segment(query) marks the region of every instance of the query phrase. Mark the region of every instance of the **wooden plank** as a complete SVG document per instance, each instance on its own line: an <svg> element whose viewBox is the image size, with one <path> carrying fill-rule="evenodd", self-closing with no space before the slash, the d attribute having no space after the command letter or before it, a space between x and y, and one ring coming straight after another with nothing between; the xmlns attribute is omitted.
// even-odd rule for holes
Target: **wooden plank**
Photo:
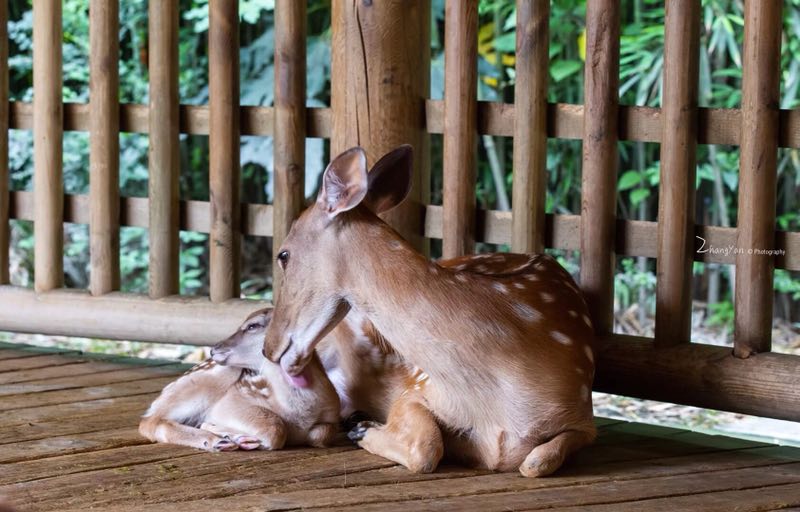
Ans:
<svg viewBox="0 0 800 512"><path fill-rule="evenodd" d="M478 2L474 0L465 1L445 0L445 66L443 172L443 216L442 229L443 239L442 252L443 258L451 258L474 252L475 239L476 182L477 166L477 46Z"/></svg>
<svg viewBox="0 0 800 512"><path fill-rule="evenodd" d="M247 316L257 309L269 306L265 301L237 299L215 304L211 303L206 297L172 297L156 300L137 294L113 292L98 299L81 290L60 290L37 295L29 289L10 286L0 286L0 304L15 304L15 310L0 309L0 330L72 336L86 336L108 339L204 345L213 345L232 334ZM142 322L142 318L147 318L147 322Z"/></svg>
<svg viewBox="0 0 800 512"><path fill-rule="evenodd" d="M86 432L94 429L82 427L83 422L90 418L101 417L107 415L116 416L120 410L137 411L143 412L156 397L161 390L156 388L145 393L139 393L136 389L132 395L103 398L81 402L66 402L16 410L14 414L0 415L0 429L17 429L31 424L38 425L46 425L52 422L63 422L64 426L57 431L62 435Z"/></svg>
<svg viewBox="0 0 800 512"><path fill-rule="evenodd" d="M357 144L365 149L370 165L401 144L410 144L414 149L412 183L408 198L397 207L383 214L382 218L394 228L419 251L426 252L428 245L421 232L423 205L428 202L430 182L428 140L424 118L424 101L430 94L430 52L431 0L414 0L382 2L355 2L344 0L334 0L331 5L332 10L331 101L333 124L331 136L331 154L336 155Z"/></svg>
<svg viewBox="0 0 800 512"><path fill-rule="evenodd" d="M516 61L515 66L515 101L512 202L512 251L523 253L544 253L546 192L547 188L547 95L549 60L549 24L550 4L548 0L535 1L517 1Z"/></svg>
<svg viewBox="0 0 800 512"><path fill-rule="evenodd" d="M10 234L9 215L10 211L9 204L9 189L10 185L8 132L9 128L9 79L8 56L9 49L8 26L8 7L7 2L0 2L0 285L9 283L9 263Z"/></svg>
<svg viewBox="0 0 800 512"><path fill-rule="evenodd" d="M91 452L84 452L68 455L59 455L47 458L16 462L12 465L0 466L5 470L0 473L0 486L26 482L102 469L109 469L113 468L120 472L127 472L127 468L141 463L167 462L171 459L198 455L199 451L195 449L173 445L157 444L146 444L113 448Z"/></svg>
<svg viewBox="0 0 800 512"><path fill-rule="evenodd" d="M13 411L15 416L19 410L44 406L80 402L125 396L149 394L160 392L163 387L174 379L176 375L154 378L147 378L114 384L63 390L47 391L22 395L16 395L0 397L0 411Z"/></svg>
<svg viewBox="0 0 800 512"><path fill-rule="evenodd" d="M109 362L76 359L70 360L62 357L63 361L56 361L43 367L20 369L15 369L11 371L3 371L0 365L0 384L16 384L68 377L74 377L96 373L128 369L133 366L129 364L122 364L110 361ZM5 392L4 388L0 390L0 394ZM170 364L165 362L162 364Z"/></svg>
<svg viewBox="0 0 800 512"><path fill-rule="evenodd" d="M179 148L178 37L179 9L177 0L163 0L149 3L149 60L148 65L150 74L149 105L149 175L148 186L149 208L149 293L153 299L179 293L179 240L178 236L179 218Z"/></svg>
<svg viewBox="0 0 800 512"><path fill-rule="evenodd" d="M3 374L0 379L4 378L6 373L29 372L36 370L50 367L55 368L60 366L78 364L83 361L80 359L64 358L57 355L40 354L34 355L30 355L17 358L0 358L0 374Z"/></svg>
<svg viewBox="0 0 800 512"><path fill-rule="evenodd" d="M5 383L0 390L0 397L9 397L18 396L20 403L24 403L26 396L30 394L60 390L76 389L90 386L109 385L117 383L170 375L177 376L185 371L182 365L171 365L163 367L156 367L151 365L139 367L134 367L110 364L94 363L97 371L88 373L64 376L55 376L15 383Z"/></svg>
<svg viewBox="0 0 800 512"><path fill-rule="evenodd" d="M306 3L289 0L279 0L275 7L275 94L274 98L275 130L273 145L274 179L273 222L273 260L277 255L293 223L304 207L304 194L306 118L305 106L306 100L306 26L307 10ZM273 297L279 296L282 273L275 271L278 267L273 265Z"/></svg>
<svg viewBox="0 0 800 512"><path fill-rule="evenodd" d="M63 123L62 100L62 10L60 0L44 0L35 6L33 16L33 38L35 42L33 52L34 96L33 129L34 161L34 194L37 206L34 213L34 286L37 291L46 291L63 286L63 230L62 127Z"/></svg>
<svg viewBox="0 0 800 512"><path fill-rule="evenodd" d="M781 34L782 6L781 2L767 2L763 4L748 2L745 6L745 26L742 91L742 117L737 230L737 247L745 250L736 255L734 353L738 357L746 358L753 354L770 350L773 309L773 280L774 258L761 252L774 249L774 237L776 208L777 144L779 124L779 101Z"/></svg>
<svg viewBox="0 0 800 512"><path fill-rule="evenodd" d="M610 333L613 328L614 255L617 161L617 117L619 70L619 3L612 0L587 0L586 15L586 62L592 65L585 65L585 111L583 131L581 233L581 269L580 284L585 296L596 333Z"/></svg>
<svg viewBox="0 0 800 512"><path fill-rule="evenodd" d="M90 290L93 295L101 295L120 288L119 249L119 74L118 70L119 48L119 1L92 0L89 8L90 46L90 266Z"/></svg>
<svg viewBox="0 0 800 512"><path fill-rule="evenodd" d="M692 274L694 240L695 184L700 18L700 4L691 0L667 3L666 9L662 112L663 119L659 193L656 310L655 340L660 347L679 343L689 343L691 334Z"/></svg>
<svg viewBox="0 0 800 512"><path fill-rule="evenodd" d="M800 421L800 358L791 355L766 353L746 359L735 358L728 347L719 347L695 343L657 349L649 339L629 336L613 335L600 339L595 389L599 391L722 410L726 410L761 416Z"/></svg>
<svg viewBox="0 0 800 512"><path fill-rule="evenodd" d="M239 265L241 247L239 190L240 186L239 151L239 23L238 0L212 0L209 4L209 86L210 120L209 161L211 233L209 247L209 293L212 303L239 297L240 291Z"/></svg>
<svg viewBox="0 0 800 512"><path fill-rule="evenodd" d="M148 440L139 435L137 424L133 423L132 425L124 428L67 436L57 436L35 440L3 445L0 451L0 463L8 464L23 461L32 460L54 456L103 450L125 446L132 446L146 444Z"/></svg>

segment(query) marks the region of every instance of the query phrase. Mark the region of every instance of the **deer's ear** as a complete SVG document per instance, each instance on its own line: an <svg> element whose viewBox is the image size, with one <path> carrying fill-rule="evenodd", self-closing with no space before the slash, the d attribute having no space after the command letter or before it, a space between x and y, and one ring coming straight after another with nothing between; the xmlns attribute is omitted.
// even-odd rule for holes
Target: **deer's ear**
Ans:
<svg viewBox="0 0 800 512"><path fill-rule="evenodd" d="M413 170L413 150L411 145L402 145L383 156L371 169L368 176L368 191L364 202L374 213L382 213L391 209L400 204L406 197L411 189Z"/></svg>
<svg viewBox="0 0 800 512"><path fill-rule="evenodd" d="M331 217L355 207L364 199L368 188L368 183L365 151L360 147L354 147L342 153L331 161L324 172L321 189L317 201Z"/></svg>

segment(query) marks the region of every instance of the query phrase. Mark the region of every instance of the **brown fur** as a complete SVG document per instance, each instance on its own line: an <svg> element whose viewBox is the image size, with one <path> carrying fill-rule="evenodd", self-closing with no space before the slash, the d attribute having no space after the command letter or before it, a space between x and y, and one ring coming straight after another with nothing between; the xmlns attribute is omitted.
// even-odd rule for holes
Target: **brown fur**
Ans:
<svg viewBox="0 0 800 512"><path fill-rule="evenodd" d="M398 395L390 409L386 425L365 427L355 434L363 447L419 471L433 470L446 449L480 466L503 471L518 467L525 476L540 476L556 471L568 454L595 439L590 393L594 373L593 334L586 305L570 276L549 256L509 255L486 256L486 264L475 263L474 272L429 262L362 203L393 206L386 198L369 197L364 158L354 149L335 159L326 171L319 200L296 221L282 248L291 254L282 291L263 345L265 354L291 374L301 371L312 357L315 345L351 310L372 323L401 357L430 376L425 386ZM380 174L396 172L378 162L370 175L370 185L380 182ZM411 166L394 155L392 166Z"/></svg>

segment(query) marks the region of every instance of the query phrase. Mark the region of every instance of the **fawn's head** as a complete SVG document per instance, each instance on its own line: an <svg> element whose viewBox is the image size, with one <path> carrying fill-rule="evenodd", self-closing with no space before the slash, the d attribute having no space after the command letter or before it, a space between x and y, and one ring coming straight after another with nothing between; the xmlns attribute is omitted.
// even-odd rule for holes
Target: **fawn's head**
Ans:
<svg viewBox="0 0 800 512"><path fill-rule="evenodd" d="M360 147L351 148L333 159L324 172L321 188L316 202L296 220L278 253L277 263L283 273L282 286L274 311L274 318L267 330L264 340L264 355L273 362L278 362L289 375L297 375L304 369L311 357L315 346L346 315L350 308L344 283L348 272L358 271L359 255L352 252L353 237L364 231L355 228L382 222L375 214L387 211L403 201L410 190L412 169L412 151L410 146L404 145L392 151L379 160L368 174L365 153Z"/></svg>
<svg viewBox="0 0 800 512"><path fill-rule="evenodd" d="M234 334L214 346L211 350L211 356L214 361L222 365L255 370L259 370L264 361L261 355L261 351L266 330L272 317L272 309L266 308L252 313L238 329Z"/></svg>

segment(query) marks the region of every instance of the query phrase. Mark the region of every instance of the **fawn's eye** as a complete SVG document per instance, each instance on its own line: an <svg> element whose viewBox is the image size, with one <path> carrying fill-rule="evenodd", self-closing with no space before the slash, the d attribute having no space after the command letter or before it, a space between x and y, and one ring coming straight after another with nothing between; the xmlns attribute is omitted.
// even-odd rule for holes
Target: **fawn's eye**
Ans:
<svg viewBox="0 0 800 512"><path fill-rule="evenodd" d="M262 327L261 324L257 323L251 323L246 327L246 331L248 332L252 332Z"/></svg>
<svg viewBox="0 0 800 512"><path fill-rule="evenodd" d="M278 262L282 269L285 269L287 264L288 264L289 258L289 252L285 250L281 250L277 256L277 258Z"/></svg>

